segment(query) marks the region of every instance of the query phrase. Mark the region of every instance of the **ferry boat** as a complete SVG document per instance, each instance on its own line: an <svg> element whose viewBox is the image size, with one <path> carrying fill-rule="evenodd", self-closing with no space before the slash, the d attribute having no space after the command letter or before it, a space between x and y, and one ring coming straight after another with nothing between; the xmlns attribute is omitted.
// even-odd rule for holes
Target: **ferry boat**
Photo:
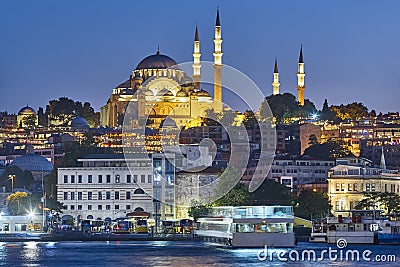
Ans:
<svg viewBox="0 0 400 267"><path fill-rule="evenodd" d="M226 246L237 247L254 247L261 248L265 246L278 247L293 247L295 244L295 235L293 231L294 215L292 206L242 206L238 207L230 206L223 206L221 207L213 207L209 215L198 219L198 229L194 231L196 235L205 241L217 244L222 244Z"/></svg>
<svg viewBox="0 0 400 267"><path fill-rule="evenodd" d="M381 222L380 226L380 230L378 233L378 240L379 244L400 244L400 218L396 216L392 217L389 217L388 220Z"/></svg>
<svg viewBox="0 0 400 267"><path fill-rule="evenodd" d="M348 244L374 244L378 243L378 233L382 230L381 226L385 219L385 218L381 216L382 210L351 210L347 211L337 211L338 215L337 217L329 217L313 224L312 231L309 241L312 242L335 243L340 239L345 239Z"/></svg>

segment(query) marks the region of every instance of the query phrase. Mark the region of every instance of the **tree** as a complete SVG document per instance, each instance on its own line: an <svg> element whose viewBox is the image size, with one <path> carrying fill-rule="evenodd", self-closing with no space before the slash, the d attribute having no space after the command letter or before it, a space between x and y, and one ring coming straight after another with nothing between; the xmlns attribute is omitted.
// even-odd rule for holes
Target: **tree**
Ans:
<svg viewBox="0 0 400 267"><path fill-rule="evenodd" d="M244 113L244 118L243 123L246 128L246 129L250 129L250 128L254 127L254 126L257 122L257 120L253 111L251 110L246 110ZM257 126L258 128L258 125Z"/></svg>
<svg viewBox="0 0 400 267"><path fill-rule="evenodd" d="M320 114L320 118L323 120L334 121L338 120L337 119L335 112L331 111L331 109L329 108L327 99L326 98L323 104L323 107Z"/></svg>
<svg viewBox="0 0 400 267"><path fill-rule="evenodd" d="M251 205L253 202L253 196L249 191L247 186L243 184L239 183L238 182L234 188L233 188L226 194L217 200L213 202L213 206L240 206Z"/></svg>
<svg viewBox="0 0 400 267"><path fill-rule="evenodd" d="M8 191L11 191L12 183L11 178L10 180L10 175L14 175L13 181L14 183L14 188L28 188L33 184L34 180L33 176L32 176L31 172L21 170L19 167L15 166L7 166L0 177L1 181L1 185L6 187Z"/></svg>
<svg viewBox="0 0 400 267"><path fill-rule="evenodd" d="M340 106L331 106L330 109L331 111L335 112L336 116L342 120L350 119L355 120L367 117L368 115L368 108L366 107L361 103L354 102L346 105L341 104Z"/></svg>
<svg viewBox="0 0 400 267"><path fill-rule="evenodd" d="M48 120L47 116L44 112L42 107L39 107L38 111L37 115L38 113L38 125L43 126L48 126Z"/></svg>
<svg viewBox="0 0 400 267"><path fill-rule="evenodd" d="M330 206L328 195L325 193L320 193L314 192L307 190L302 191L297 200L297 204L294 210L296 216L307 219L320 218L326 217L331 209L331 204Z"/></svg>
<svg viewBox="0 0 400 267"><path fill-rule="evenodd" d="M210 212L211 206L212 205L206 204L202 204L200 201L196 200L192 200L188 211L188 215L193 218L196 223L198 219L199 218L206 215Z"/></svg>
<svg viewBox="0 0 400 267"><path fill-rule="evenodd" d="M318 144L318 140L315 134L311 134L309 137L309 141L308 143L309 145L313 145Z"/></svg>
<svg viewBox="0 0 400 267"><path fill-rule="evenodd" d="M333 141L329 141L321 144L317 143L312 145L306 149L305 148L304 154L309 156L313 158L326 159L328 159L346 157L354 156L351 152L347 144L342 141L335 142Z"/></svg>
<svg viewBox="0 0 400 267"><path fill-rule="evenodd" d="M30 129L35 127L36 125L36 115L28 115L22 118L23 125L25 125L25 127Z"/></svg>
<svg viewBox="0 0 400 267"><path fill-rule="evenodd" d="M21 212L21 202L27 198L28 194L25 192L18 192L20 191L13 193L8 196L7 196L6 200L10 203L8 203L13 215L19 215Z"/></svg>
<svg viewBox="0 0 400 267"><path fill-rule="evenodd" d="M266 179L258 189L254 193L254 205L292 205L294 200L290 189L286 186L279 183L272 179Z"/></svg>
<svg viewBox="0 0 400 267"><path fill-rule="evenodd" d="M356 207L358 209L376 209L380 208L384 209L387 213L387 214L391 214L396 213L400 211L400 197L398 194L390 192L372 192L370 193L365 193L362 200L360 201Z"/></svg>

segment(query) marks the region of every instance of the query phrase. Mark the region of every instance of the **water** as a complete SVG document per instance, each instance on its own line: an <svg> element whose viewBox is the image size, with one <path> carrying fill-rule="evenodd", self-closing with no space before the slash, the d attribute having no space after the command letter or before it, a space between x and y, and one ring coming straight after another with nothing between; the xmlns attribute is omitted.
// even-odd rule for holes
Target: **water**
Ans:
<svg viewBox="0 0 400 267"><path fill-rule="evenodd" d="M316 266L399 266L400 258L400 246L387 246L365 245L349 246L342 251L357 249L361 253L366 250L371 250L372 254L368 257L374 260L375 255L396 255L396 262L382 263L362 261L337 261L329 260L328 256L322 261L281 262L277 256L277 252L286 253L286 259L289 252L295 250L299 252L306 250L314 250L318 258L323 249L330 248L340 250L334 245L301 243L292 249L266 249L269 255L265 261L260 261L258 255L259 249L234 249L220 248L195 241L186 242L154 241L142 241L138 242L32 242L10 243L0 243L0 266L111 266L177 266L181 267L216 266ZM273 254L273 261L268 257Z"/></svg>

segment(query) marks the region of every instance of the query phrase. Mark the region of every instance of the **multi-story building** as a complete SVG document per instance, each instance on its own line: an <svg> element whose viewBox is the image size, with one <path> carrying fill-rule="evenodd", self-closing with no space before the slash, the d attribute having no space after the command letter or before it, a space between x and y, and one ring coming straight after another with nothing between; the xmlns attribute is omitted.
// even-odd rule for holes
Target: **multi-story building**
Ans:
<svg viewBox="0 0 400 267"><path fill-rule="evenodd" d="M365 193L378 192L390 192L400 194L400 174L396 171L387 170L380 168L375 168L362 164L357 165L338 165L332 168L329 173L328 184L328 193L332 206L333 212L337 211L354 209L363 198ZM376 208L381 208L377 206Z"/></svg>
<svg viewBox="0 0 400 267"><path fill-rule="evenodd" d="M57 196L57 200L64 204L64 214L73 216L75 219L98 218L104 219L109 218L114 219L120 217L125 217L126 212L139 211L146 211L153 215L153 169L152 162L147 156L131 158L125 159L123 154L110 155L101 154L97 155L88 155L77 161L83 164L81 167L64 168L58 168Z"/></svg>
<svg viewBox="0 0 400 267"><path fill-rule="evenodd" d="M299 185L310 184L323 184L327 182L328 174L329 169L335 165L335 160L324 160L311 158L307 156L288 156L284 155L275 157L270 171L267 178L276 180L276 181L286 185L296 191Z"/></svg>

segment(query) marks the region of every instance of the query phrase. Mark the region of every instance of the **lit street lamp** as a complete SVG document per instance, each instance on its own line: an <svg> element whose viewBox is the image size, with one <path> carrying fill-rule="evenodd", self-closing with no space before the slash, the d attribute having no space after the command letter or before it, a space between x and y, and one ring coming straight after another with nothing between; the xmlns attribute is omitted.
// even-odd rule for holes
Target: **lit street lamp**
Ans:
<svg viewBox="0 0 400 267"><path fill-rule="evenodd" d="M9 174L11 175L8 175L9 178L12 182L12 188L11 192L13 192L14 186L14 181L15 175Z"/></svg>

